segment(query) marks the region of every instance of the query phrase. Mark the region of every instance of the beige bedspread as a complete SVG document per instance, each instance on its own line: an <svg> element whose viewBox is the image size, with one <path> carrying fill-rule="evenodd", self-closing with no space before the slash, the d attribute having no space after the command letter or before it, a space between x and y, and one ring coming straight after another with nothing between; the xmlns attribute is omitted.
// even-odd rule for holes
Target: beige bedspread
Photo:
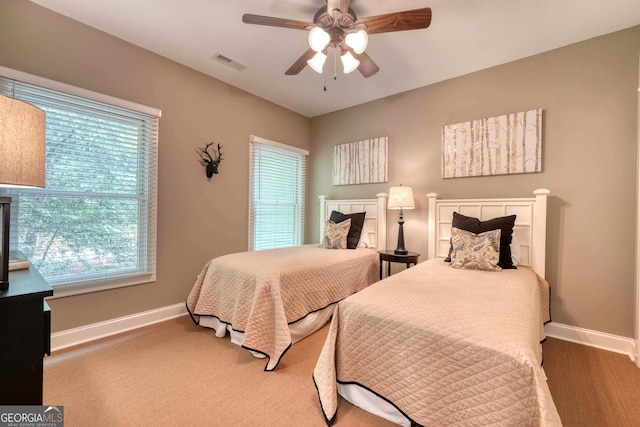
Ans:
<svg viewBox="0 0 640 427"><path fill-rule="evenodd" d="M292 342L288 324L300 320L310 313L327 307L368 286L378 280L379 266L377 251L360 247L354 250L342 249L323 249L314 244L294 247L232 254L210 260L203 268L187 299L187 307L195 322L199 322L200 316L213 316L245 335L241 346L266 355L269 359L265 370L274 370Z"/></svg>
<svg viewBox="0 0 640 427"><path fill-rule="evenodd" d="M527 268L489 272L453 269L439 258L420 264L377 283L339 303L335 311L327 339L313 374L325 418L330 425L336 417L338 399L336 383L351 383L363 386L390 402L416 424L427 426L536 426L561 425L541 367L542 358L540 342L544 337L543 323L548 321L548 284Z"/></svg>

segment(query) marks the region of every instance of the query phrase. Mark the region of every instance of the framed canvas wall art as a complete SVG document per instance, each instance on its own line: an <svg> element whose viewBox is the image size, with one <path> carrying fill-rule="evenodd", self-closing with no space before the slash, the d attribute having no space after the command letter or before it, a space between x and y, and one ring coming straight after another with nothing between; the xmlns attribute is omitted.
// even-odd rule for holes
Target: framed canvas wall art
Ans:
<svg viewBox="0 0 640 427"><path fill-rule="evenodd" d="M443 126L442 131L442 178L448 178L511 174L542 172L542 108L526 111Z"/></svg>

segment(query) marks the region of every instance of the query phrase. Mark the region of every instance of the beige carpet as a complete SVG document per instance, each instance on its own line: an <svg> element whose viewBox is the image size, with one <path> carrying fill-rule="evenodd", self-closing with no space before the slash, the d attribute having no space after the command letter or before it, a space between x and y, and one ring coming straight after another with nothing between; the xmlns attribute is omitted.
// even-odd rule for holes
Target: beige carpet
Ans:
<svg viewBox="0 0 640 427"><path fill-rule="evenodd" d="M45 359L44 384L44 404L64 406L66 426L266 426L325 426L311 375L328 330L328 326L292 347L274 372L263 372L265 361L253 358L248 352L231 343L228 338L217 339L210 330L195 326L189 316L180 318L58 352ZM625 356L557 340L549 339L545 346L545 367L553 397L565 426L640 426L640 370ZM336 427L387 426L393 425L341 400Z"/></svg>
<svg viewBox="0 0 640 427"><path fill-rule="evenodd" d="M64 406L66 426L277 426L326 426L321 412L312 378L312 372L329 326L291 347L274 372L263 372L266 361L252 357L249 352L231 343L228 338L217 339L210 330L196 326L187 315L180 318L55 353L45 359L44 380L44 404ZM339 410L339 426L389 426L393 425L345 402Z"/></svg>
<svg viewBox="0 0 640 427"><path fill-rule="evenodd" d="M559 413L565 426L588 427L604 426L619 427L640 427L640 369L630 360L628 356L560 340L548 339L543 347L544 355L544 369L547 375L550 390Z"/></svg>

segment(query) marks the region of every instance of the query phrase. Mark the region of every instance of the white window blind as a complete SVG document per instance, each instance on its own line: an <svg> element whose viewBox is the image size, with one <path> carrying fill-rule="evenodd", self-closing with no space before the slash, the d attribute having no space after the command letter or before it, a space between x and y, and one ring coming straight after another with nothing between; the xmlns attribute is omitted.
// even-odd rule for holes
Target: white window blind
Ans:
<svg viewBox="0 0 640 427"><path fill-rule="evenodd" d="M41 108L46 114L46 189L17 188L3 191L12 196L11 249L21 251L54 287L57 295L83 292L155 280L156 239L157 147L159 110L155 115L22 81L0 76L0 93L17 98ZM46 80L33 76L40 82ZM132 104L122 100L123 105Z"/></svg>
<svg viewBox="0 0 640 427"><path fill-rule="evenodd" d="M308 151L252 136L251 143L250 209L249 220L250 225L249 236L249 250L258 250L299 245L304 244L306 192L306 170Z"/></svg>

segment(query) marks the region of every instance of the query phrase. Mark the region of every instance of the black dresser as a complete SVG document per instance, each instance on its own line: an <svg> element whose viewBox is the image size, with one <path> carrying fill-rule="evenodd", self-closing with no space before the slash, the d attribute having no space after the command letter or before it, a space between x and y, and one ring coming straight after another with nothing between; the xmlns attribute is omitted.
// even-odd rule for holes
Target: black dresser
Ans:
<svg viewBox="0 0 640 427"><path fill-rule="evenodd" d="M53 289L32 265L29 269L17 270L9 273L9 288L5 291L0 291L0 405L42 405L43 373L43 359L45 354L50 354L50 334L51 324L50 309L44 298L53 295Z"/></svg>

